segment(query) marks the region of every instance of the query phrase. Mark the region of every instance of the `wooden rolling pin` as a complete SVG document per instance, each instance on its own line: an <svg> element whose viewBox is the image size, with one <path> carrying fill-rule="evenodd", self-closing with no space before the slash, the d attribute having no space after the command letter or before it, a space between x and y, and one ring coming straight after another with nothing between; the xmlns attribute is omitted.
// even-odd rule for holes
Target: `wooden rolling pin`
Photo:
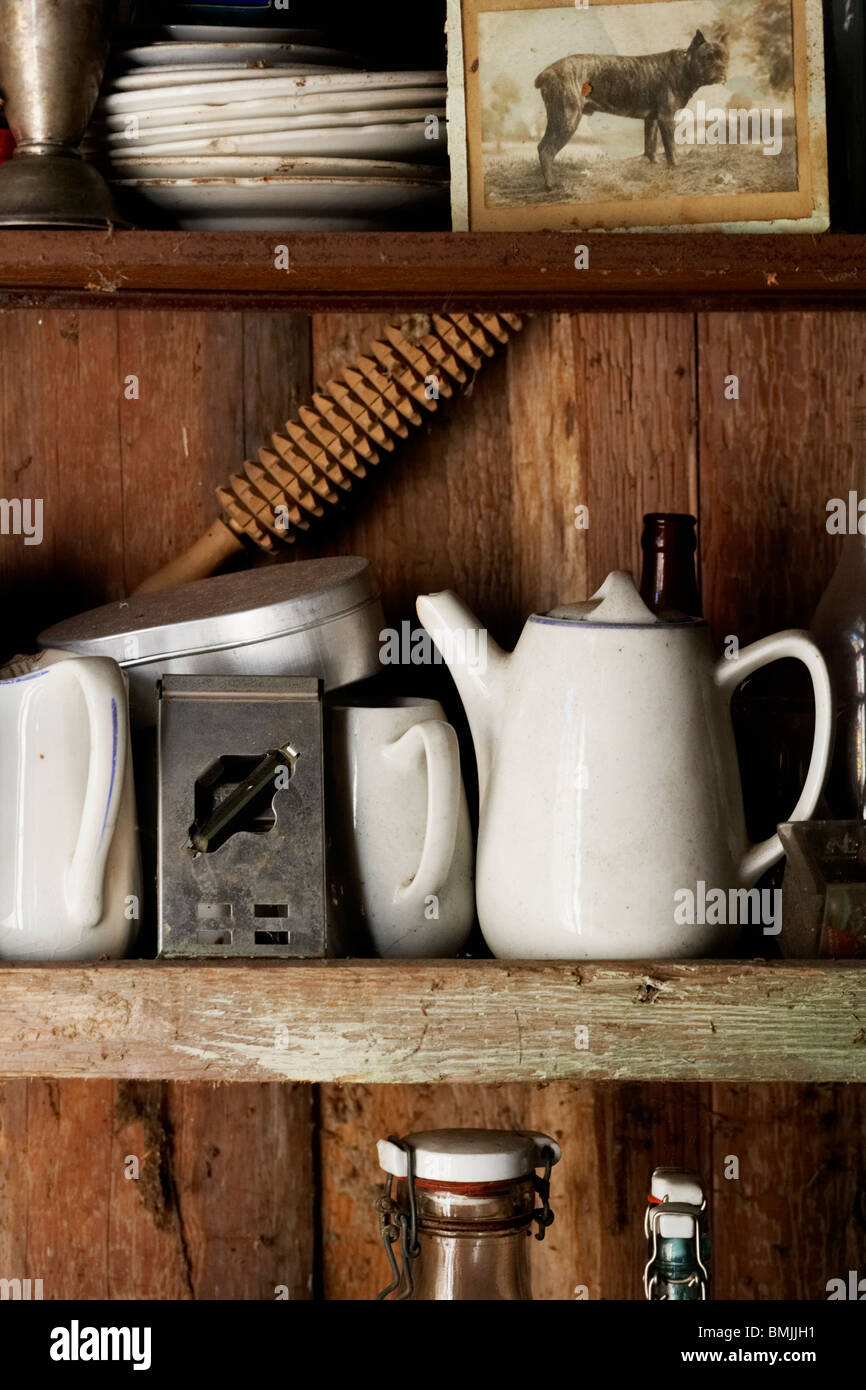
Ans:
<svg viewBox="0 0 866 1390"><path fill-rule="evenodd" d="M216 492L222 514L189 549L144 581L136 593L170 588L212 574L247 542L272 555L312 526L379 462L382 452L391 453L402 440L474 373L523 324L519 316L508 313L461 313L430 316L428 331L418 337L394 326L312 398L258 454L258 462L249 461Z"/></svg>

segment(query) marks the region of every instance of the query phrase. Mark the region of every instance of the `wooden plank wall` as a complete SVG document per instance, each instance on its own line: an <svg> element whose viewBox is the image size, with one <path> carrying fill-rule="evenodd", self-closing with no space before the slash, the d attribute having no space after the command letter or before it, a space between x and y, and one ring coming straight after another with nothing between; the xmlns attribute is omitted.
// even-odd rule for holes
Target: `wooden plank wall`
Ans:
<svg viewBox="0 0 866 1390"><path fill-rule="evenodd" d="M450 412L443 439L439 423L402 457L400 469L334 544L386 557L383 585L398 618L410 617L416 592L455 586L503 642L515 641L527 613L592 591L612 568L638 569L641 516L653 509L699 513L705 611L718 635L736 633L743 643L780 627L806 625L834 562L824 526L826 498L843 494L852 471L849 403L861 389L866 320L856 314L539 316L504 361L484 369L471 398ZM593 1298L639 1297L643 1250L641 1219L649 1170L657 1163L697 1162L712 1185L715 1298L821 1298L829 1278L866 1260L863 1175L866 1152L866 1096L860 1087L555 1085L532 1087L323 1087L320 1137L325 1244L324 1291L332 1298L369 1297L385 1272L373 1225L375 1139L389 1133L449 1124L530 1126L552 1133L563 1145L558 1222L535 1257L537 1295L569 1299L582 1284ZM379 326L370 315L315 321L313 367L317 382ZM590 530L578 533L570 522L577 503L589 506ZM730 1154L740 1160L739 1180L724 1177ZM726 378L737 375L739 400L726 399Z"/></svg>
<svg viewBox="0 0 866 1390"><path fill-rule="evenodd" d="M273 427L309 384L309 327L304 319L267 315L23 311L0 314L0 496L43 498L45 535L42 545L24 547L16 537L0 537L0 588L4 615L3 652L32 650L34 635L48 621L121 595L200 530L212 514L211 488L270 420ZM313 1097L310 1088L270 1084L230 1087L59 1081L0 1084L0 1276L43 1278L45 1297L273 1298L278 1285L299 1299L313 1293ZM129 1157L139 1160L139 1178L127 1178ZM130 377L136 377L138 396L126 396Z"/></svg>
<svg viewBox="0 0 866 1390"><path fill-rule="evenodd" d="M554 1183L558 1222L534 1259L539 1297L638 1297L642 1250L640 1223L649 1168L660 1162L697 1161L712 1185L715 1297L823 1297L826 1280L866 1261L866 1097L858 1087L569 1085L481 1087L293 1087L31 1082L0 1085L0 1275L44 1278L46 1296L270 1297L281 1284L295 1297L367 1298L385 1281L375 1228L375 1140L385 1133L441 1124L533 1125L562 1139L566 1157ZM317 542L324 551L367 554L375 562L391 619L411 618L415 593L451 585L464 594L503 643L515 640L526 612L590 592L613 566L637 568L640 515L651 508L700 511L705 609L716 631L750 637L807 620L832 565L830 542L822 530L824 502L847 486L850 462L847 403L860 388L866 318L844 314L543 316L392 464L386 461L352 509ZM210 487L378 327L375 316L317 317L312 323L278 315L15 310L0 314L0 495L45 498L45 542L38 548L0 537L5 651L28 648L40 625L123 592L182 547L212 514ZM427 686L460 718L442 670ZM577 505L589 506L588 532L572 525ZM725 399L725 377L739 376L739 401ZM142 1161L138 1181L123 1177L129 1154ZM723 1176L728 1155L740 1159L739 1180ZM139 377L138 400L123 396L128 376Z"/></svg>

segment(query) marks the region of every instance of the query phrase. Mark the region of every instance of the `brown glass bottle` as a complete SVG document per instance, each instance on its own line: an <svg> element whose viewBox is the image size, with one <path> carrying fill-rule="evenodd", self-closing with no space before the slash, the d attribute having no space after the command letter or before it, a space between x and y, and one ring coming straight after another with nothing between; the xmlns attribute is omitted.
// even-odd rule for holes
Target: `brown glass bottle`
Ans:
<svg viewBox="0 0 866 1390"><path fill-rule="evenodd" d="M653 513L645 516L642 538L643 564L640 593L645 604L660 617L675 619L683 616L696 617L702 615L696 580L696 520L692 515Z"/></svg>

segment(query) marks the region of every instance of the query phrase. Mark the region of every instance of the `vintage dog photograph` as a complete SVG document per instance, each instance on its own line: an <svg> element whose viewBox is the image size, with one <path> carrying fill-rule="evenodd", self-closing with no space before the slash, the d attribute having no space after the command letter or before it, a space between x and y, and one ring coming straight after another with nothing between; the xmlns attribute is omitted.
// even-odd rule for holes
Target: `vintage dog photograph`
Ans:
<svg viewBox="0 0 866 1390"><path fill-rule="evenodd" d="M696 228L700 229L822 232L829 226L822 0L447 0L448 119L453 227L479 230Z"/></svg>
<svg viewBox="0 0 866 1390"><path fill-rule="evenodd" d="M485 198L490 205L513 206L786 192L798 188L797 122L794 98L794 32L791 0L651 0L639 3L524 9L480 14L478 28L481 141Z"/></svg>

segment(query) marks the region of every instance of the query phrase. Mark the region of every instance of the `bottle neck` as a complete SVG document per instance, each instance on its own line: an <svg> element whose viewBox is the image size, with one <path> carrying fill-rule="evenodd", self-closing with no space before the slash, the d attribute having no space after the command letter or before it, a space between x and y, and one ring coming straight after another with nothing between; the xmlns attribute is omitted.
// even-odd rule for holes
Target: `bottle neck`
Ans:
<svg viewBox="0 0 866 1390"><path fill-rule="evenodd" d="M678 1301L700 1301L704 1298L706 1285L704 1273L698 1266L695 1259L695 1244L693 1239L670 1238L660 1240L657 1258L654 1266L655 1282L653 1289L653 1300ZM702 1255L706 1260L706 1251Z"/></svg>
<svg viewBox="0 0 866 1390"><path fill-rule="evenodd" d="M532 1301L529 1259L531 1232L525 1224L521 1229L503 1233L447 1234L429 1231L422 1226L419 1230L420 1255L412 1263L410 1275L413 1284L406 1301Z"/></svg>
<svg viewBox="0 0 866 1390"><path fill-rule="evenodd" d="M663 617L683 616L701 617L701 607L698 595L695 565L696 541L696 518L682 514L650 514L645 517L642 537L643 565L640 592L643 602L656 614Z"/></svg>
<svg viewBox="0 0 866 1390"><path fill-rule="evenodd" d="M488 1184L442 1185L415 1180L420 1255L409 1261L405 1272L406 1300L531 1300L529 1255L536 1198L535 1184L530 1176L512 1181ZM402 1208L406 1202L405 1182L398 1183L398 1202Z"/></svg>

